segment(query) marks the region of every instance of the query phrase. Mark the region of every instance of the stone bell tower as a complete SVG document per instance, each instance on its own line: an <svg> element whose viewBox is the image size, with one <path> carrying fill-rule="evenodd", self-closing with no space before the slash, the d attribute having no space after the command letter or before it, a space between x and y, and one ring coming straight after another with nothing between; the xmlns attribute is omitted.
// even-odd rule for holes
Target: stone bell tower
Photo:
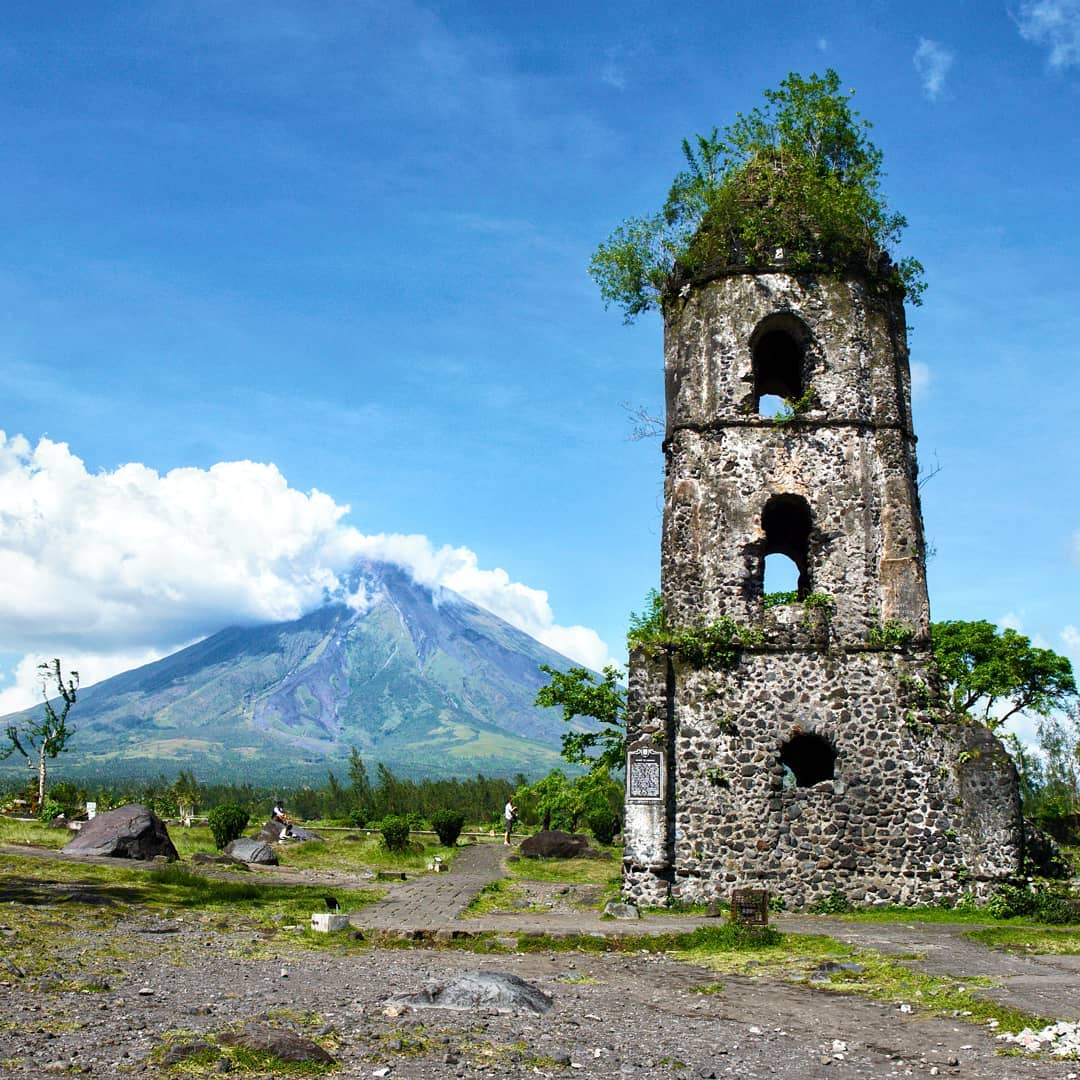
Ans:
<svg viewBox="0 0 1080 1080"><path fill-rule="evenodd" d="M761 270L733 267L685 286L665 309L666 467L661 581L667 632L631 653L623 892L646 904L726 898L733 887L764 886L798 906L839 889L853 904L930 902L970 890L979 894L1020 873L1022 832L1014 769L986 728L959 720L941 708L929 640L929 611L902 297L868 274L815 275L776 264ZM790 560L798 587L766 602L764 565L772 555ZM795 404L779 416L762 415L770 395ZM728 648L701 648L727 636Z"/></svg>

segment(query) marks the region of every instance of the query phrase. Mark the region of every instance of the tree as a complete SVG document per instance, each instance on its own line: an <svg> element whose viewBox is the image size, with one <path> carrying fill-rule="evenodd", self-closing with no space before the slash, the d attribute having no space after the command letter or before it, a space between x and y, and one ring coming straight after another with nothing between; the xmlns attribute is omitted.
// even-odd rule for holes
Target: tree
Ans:
<svg viewBox="0 0 1080 1080"><path fill-rule="evenodd" d="M945 683L951 706L956 711L975 715L990 727L995 729L1016 712L1029 711L1046 718L1055 709L1065 708L1078 692L1070 661L1048 649L1033 647L1029 638L1009 628L999 632L996 626L986 621L947 621L933 624L931 629L933 649L939 672Z"/></svg>
<svg viewBox="0 0 1080 1080"><path fill-rule="evenodd" d="M778 253L797 267L828 270L857 264L887 287L900 289L913 304L921 303L923 266L910 257L893 264L890 258L907 223L902 215L890 210L881 188L883 157L866 135L870 127L851 107L836 72L830 69L824 76L789 74L777 90L765 91L765 103L726 127L681 143L687 167L676 175L662 211L650 218L628 218L594 254L589 269L606 303L621 306L627 321L678 296L680 287L711 266L769 264Z"/></svg>
<svg viewBox="0 0 1080 1080"><path fill-rule="evenodd" d="M189 825L196 809L201 795L201 788L192 771L180 770L172 786L172 794L176 802L178 816L185 825Z"/></svg>
<svg viewBox="0 0 1080 1080"><path fill-rule="evenodd" d="M546 665L541 665L541 670L551 677L551 681L538 691L535 701L537 706L562 708L564 721L571 722L577 717L593 718L603 725L598 731L567 731L562 738L562 755L570 764L583 764L606 773L624 768L625 754L625 690L619 683L620 673L614 665L606 665L599 680L588 669L576 667L563 672Z"/></svg>
<svg viewBox="0 0 1080 1080"><path fill-rule="evenodd" d="M370 812L372 805L372 796L371 785L365 764L357 747L353 745L350 750L349 767L349 773L352 796L352 802L354 809Z"/></svg>
<svg viewBox="0 0 1080 1080"><path fill-rule="evenodd" d="M46 760L53 760L66 749L76 730L67 726L67 718L76 701L79 678L78 671L70 671L65 683L59 657L50 662L42 662L38 667L44 704L45 717L39 721L25 719L21 733L17 724L7 726L6 733L11 745L0 753L0 759L5 759L16 751L26 758L28 767L37 770L39 804L44 801L47 769ZM58 713L49 698L49 685L54 682L62 705Z"/></svg>

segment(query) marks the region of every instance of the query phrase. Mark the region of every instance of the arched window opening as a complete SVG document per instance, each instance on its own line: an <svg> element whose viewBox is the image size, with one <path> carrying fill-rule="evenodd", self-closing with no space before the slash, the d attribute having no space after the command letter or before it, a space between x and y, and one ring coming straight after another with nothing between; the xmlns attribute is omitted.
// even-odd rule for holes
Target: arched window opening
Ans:
<svg viewBox="0 0 1080 1080"><path fill-rule="evenodd" d="M809 569L809 539L811 528L811 517L809 507L804 498L791 495L778 495L769 500L764 509L762 517L762 527L765 533L763 579L763 592L786 591L772 588L767 580L773 561L770 556L782 556L794 564L796 575L793 588L798 594L798 599L803 600L811 591L811 582Z"/></svg>
<svg viewBox="0 0 1080 1080"><path fill-rule="evenodd" d="M803 364L804 355L802 347L792 335L784 330L777 329L766 332L758 339L753 348L753 360L755 404L759 415L775 415L776 408L770 413L764 410L773 407L772 398L779 398L782 404L784 400L799 400L804 393Z"/></svg>
<svg viewBox="0 0 1080 1080"><path fill-rule="evenodd" d="M800 570L796 563L789 557L779 552L765 556L764 565L764 593L766 598L775 597L774 603L784 603L796 598L794 594L798 594Z"/></svg>
<svg viewBox="0 0 1080 1080"><path fill-rule="evenodd" d="M816 734L798 733L781 746L780 760L785 769L785 781L788 770L794 778L794 786L809 787L826 780L834 779L835 772L836 751L828 740Z"/></svg>

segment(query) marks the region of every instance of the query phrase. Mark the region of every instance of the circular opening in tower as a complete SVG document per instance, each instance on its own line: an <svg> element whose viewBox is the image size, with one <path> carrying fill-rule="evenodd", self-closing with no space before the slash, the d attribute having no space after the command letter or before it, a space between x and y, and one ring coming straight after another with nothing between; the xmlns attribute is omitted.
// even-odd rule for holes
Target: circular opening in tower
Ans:
<svg viewBox="0 0 1080 1080"><path fill-rule="evenodd" d="M794 779L794 787L809 787L826 780L832 780L835 775L836 752L830 741L819 735L799 732L781 746L780 755L781 764L790 772Z"/></svg>

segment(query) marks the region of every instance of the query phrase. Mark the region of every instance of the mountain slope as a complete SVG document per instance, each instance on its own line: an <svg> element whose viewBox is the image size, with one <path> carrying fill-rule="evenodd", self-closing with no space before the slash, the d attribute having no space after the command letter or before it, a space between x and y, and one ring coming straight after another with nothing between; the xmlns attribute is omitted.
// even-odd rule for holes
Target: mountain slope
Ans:
<svg viewBox="0 0 1080 1080"><path fill-rule="evenodd" d="M566 669L572 662L455 593L419 586L398 566L367 562L357 565L349 582L350 594L367 598L362 605L330 604L295 621L247 628L231 627L162 660L122 674L82 690L71 716L77 729L72 752L63 757L64 774L127 777L192 768L201 780L233 779L255 783L324 778L327 768L342 770L351 746L405 775L440 775L540 773L557 764L561 736L566 729L558 710L541 710L531 703L545 679L539 664Z"/></svg>

